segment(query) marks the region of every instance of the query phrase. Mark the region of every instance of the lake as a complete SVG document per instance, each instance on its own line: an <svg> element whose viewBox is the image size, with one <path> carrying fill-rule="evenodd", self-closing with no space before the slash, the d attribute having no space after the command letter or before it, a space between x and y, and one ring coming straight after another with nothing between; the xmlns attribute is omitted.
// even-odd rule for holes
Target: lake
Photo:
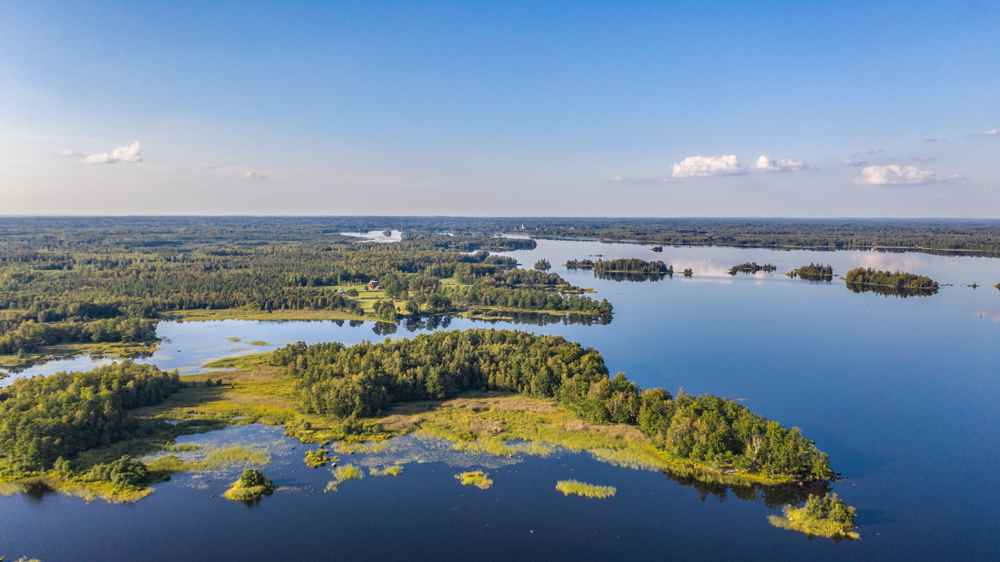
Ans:
<svg viewBox="0 0 1000 562"><path fill-rule="evenodd" d="M460 486L453 478L463 460L447 456L447 446L405 438L398 447L420 450L399 477L371 477L342 484L336 492L322 492L331 477L329 469L309 470L302 461L305 447L273 428L250 426L185 438L192 442L233 437L268 442L273 461L264 472L291 490L280 491L251 507L219 498L235 474L178 476L135 505L112 505L53 494L0 496L0 554L12 560L24 555L44 560L257 560L346 558L356 560L525 559L572 560L663 558L686 560L1000 560L1000 516L995 508L1000 490L994 475L1000 456L1000 290L1000 259L907 253L786 251L708 247L667 247L655 254L648 246L540 239L536 250L508 253L527 267L544 257L572 284L592 288L615 305L615 319L606 325L496 323L495 327L558 334L600 350L613 374L620 370L641 385L738 399L753 412L804 431L848 479L833 485L834 492L858 510L860 541L836 543L770 527L766 516L780 512L763 503L681 485L660 473L623 469L566 451L544 458L517 458L514 465L476 458L496 482L489 491ZM213 358L272 349L291 342L382 340L369 323L220 321L159 324L164 344L148 362L188 374ZM903 298L849 291L842 281L813 282L787 278L782 273L814 261L832 265L837 276L858 265L917 273L945 284L936 296ZM588 271L562 268L567 259L596 259L595 255L660 260L695 274L642 282L600 280ZM571 478L618 487L617 496L602 500L561 496L554 482ZM399 327L392 338L430 331L490 326L482 322L456 318L436 326ZM33 367L19 376L93 367L85 357ZM747 261L776 264L778 272L728 276L728 268ZM366 463L367 455L354 455L351 463Z"/></svg>

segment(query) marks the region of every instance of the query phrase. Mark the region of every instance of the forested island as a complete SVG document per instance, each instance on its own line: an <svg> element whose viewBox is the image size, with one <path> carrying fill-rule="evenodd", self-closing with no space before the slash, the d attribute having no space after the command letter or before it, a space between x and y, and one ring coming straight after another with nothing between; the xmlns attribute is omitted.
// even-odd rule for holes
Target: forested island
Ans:
<svg viewBox="0 0 1000 562"><path fill-rule="evenodd" d="M777 270L776 266L769 264L759 265L755 262L748 262L734 266L728 270L728 275L735 276L739 271L748 274L752 274L763 271L764 272L771 272Z"/></svg>
<svg viewBox="0 0 1000 562"><path fill-rule="evenodd" d="M111 498L130 500L145 496L144 487L186 467L169 460L147 467L127 456L155 451L178 435L235 424L258 422L284 424L287 433L306 442L377 440L417 430L504 455L514 450L504 441L537 440L578 450L582 439L611 462L660 468L693 477L738 484L778 484L792 482L826 482L834 477L826 456L795 428L789 429L754 414L735 401L638 387L619 373L612 379L599 352L562 338L507 330L467 330L435 333L381 343L290 345L270 353L236 359L216 367L243 366L241 370L180 378L150 366L121 363L89 371L18 380L0 393L0 480L44 479L55 489L94 488ZM477 422L479 408L438 416L425 405L419 418L395 413L403 404L475 397L484 395L491 420L504 411L517 416L499 424ZM609 423L636 434L623 442L598 430ZM521 411L517 400L541 400ZM495 411L490 405L510 404Z"/></svg>
<svg viewBox="0 0 1000 562"><path fill-rule="evenodd" d="M806 280L819 281L832 281L834 275L832 266L811 263L807 266L803 266L788 273L788 277L799 277Z"/></svg>
<svg viewBox="0 0 1000 562"><path fill-rule="evenodd" d="M919 276L911 273L882 271L859 267L848 272L845 277L846 285L854 292L872 291L901 296L922 295L931 295L938 291L938 283L925 276Z"/></svg>
<svg viewBox="0 0 1000 562"><path fill-rule="evenodd" d="M673 271L672 267L659 260L651 262L639 259L627 258L610 260L598 260L593 266L593 270L598 273L639 273L662 274L672 275Z"/></svg>

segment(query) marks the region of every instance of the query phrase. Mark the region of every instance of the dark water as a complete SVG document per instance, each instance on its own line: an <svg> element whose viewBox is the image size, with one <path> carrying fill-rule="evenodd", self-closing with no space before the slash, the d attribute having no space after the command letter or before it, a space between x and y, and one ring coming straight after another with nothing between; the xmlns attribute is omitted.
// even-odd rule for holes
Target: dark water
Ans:
<svg viewBox="0 0 1000 562"><path fill-rule="evenodd" d="M778 512L759 501L743 501L730 492L724 500L656 473L614 467L577 454L522 459L518 464L488 469L496 484L486 492L457 485L447 462L409 463L403 475L343 483L337 493L322 493L330 471L310 471L301 462L303 448L273 454L278 483L300 489L275 494L251 508L219 499L222 479L206 488L191 488L187 475L160 486L150 498L133 505L110 505L54 495L0 497L0 555L54 560L108 560L457 559L630 559L654 557L687 560L1000 560L997 469L1000 458L1000 291L989 286L1000 281L1000 259L863 252L818 253L718 248L669 248L658 254L643 246L541 240L538 250L510 253L528 266L543 257L555 264L593 256L656 258L696 274L648 282L600 280L587 271L552 268L575 284L594 288L615 305L615 319L608 325L517 325L538 333L557 333L601 350L612 372L620 370L640 384L741 399L753 412L802 429L849 479L834 485L834 491L857 509L862 541L837 543L770 527L766 516ZM381 340L370 324L217 322L160 325L170 343L149 360L165 368L190 369L211 358L269 348L229 342L227 336L269 343ZM788 279L780 273L812 262L831 263L838 276L859 265L913 272L953 285L932 296L903 298L851 292L842 284ZM617 486L619 495L606 501L563 497L553 486L564 477ZM728 276L727 269L746 260L777 265L778 273ZM456 318L449 329L490 325ZM411 335L402 325L391 337Z"/></svg>

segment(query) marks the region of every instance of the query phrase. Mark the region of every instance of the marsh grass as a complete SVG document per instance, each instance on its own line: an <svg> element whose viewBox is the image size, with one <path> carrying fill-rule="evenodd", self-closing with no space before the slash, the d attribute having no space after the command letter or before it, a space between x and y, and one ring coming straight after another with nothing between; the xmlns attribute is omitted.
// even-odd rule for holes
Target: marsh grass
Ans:
<svg viewBox="0 0 1000 562"><path fill-rule="evenodd" d="M555 487L566 495L577 495L592 498L606 498L615 496L616 492L616 488L611 486L602 486L592 485L574 480L558 481Z"/></svg>
<svg viewBox="0 0 1000 562"><path fill-rule="evenodd" d="M227 468L235 466L265 466L271 462L271 455L266 449L243 446L232 446L219 449L211 449L199 464L202 469L210 469Z"/></svg>
<svg viewBox="0 0 1000 562"><path fill-rule="evenodd" d="M241 338L237 337L227 337L226 339L231 342L235 342L234 343L242 341L241 340Z"/></svg>
<svg viewBox="0 0 1000 562"><path fill-rule="evenodd" d="M331 471L334 477L332 481L328 483L324 491L327 492L337 492L339 485L346 481L355 480L361 480L365 477L363 470L353 465L345 465L336 468Z"/></svg>
<svg viewBox="0 0 1000 562"><path fill-rule="evenodd" d="M474 486L483 490L491 488L493 484L493 480L488 478L489 474L482 471L471 471L454 475L459 480L463 486Z"/></svg>
<svg viewBox="0 0 1000 562"><path fill-rule="evenodd" d="M248 342L250 345L259 346L268 346L273 345L269 343L261 340L253 340Z"/></svg>

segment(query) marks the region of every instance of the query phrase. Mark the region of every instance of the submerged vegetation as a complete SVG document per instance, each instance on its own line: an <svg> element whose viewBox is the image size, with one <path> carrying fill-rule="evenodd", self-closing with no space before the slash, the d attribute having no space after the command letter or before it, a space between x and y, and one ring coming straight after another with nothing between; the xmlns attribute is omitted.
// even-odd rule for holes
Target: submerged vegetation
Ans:
<svg viewBox="0 0 1000 562"><path fill-rule="evenodd" d="M828 281L832 281L833 275L833 270L832 266L811 263L807 266L803 266L788 273L788 277L799 277L806 280L819 281L823 280Z"/></svg>
<svg viewBox="0 0 1000 562"><path fill-rule="evenodd" d="M568 480L564 481L559 481L555 487L565 495L577 495L592 498L604 498L613 497L616 493L616 488L611 486L603 486L593 485L573 480Z"/></svg>
<svg viewBox="0 0 1000 562"><path fill-rule="evenodd" d="M735 276L739 271L748 274L752 274L763 271L764 272L769 272L776 271L776 266L769 264L759 265L755 262L748 262L734 266L728 270L728 275Z"/></svg>
<svg viewBox="0 0 1000 562"><path fill-rule="evenodd" d="M837 540L845 538L851 540L859 538L858 534L854 531L855 508L847 506L835 493L820 497L811 494L802 509L787 504L783 510L783 517L775 516L768 517L771 524L780 528L802 532L812 536L821 536Z"/></svg>
<svg viewBox="0 0 1000 562"><path fill-rule="evenodd" d="M236 501L250 501L261 498L262 496L271 494L277 489L272 480L265 477L259 469L246 469L224 494L225 498Z"/></svg>
<svg viewBox="0 0 1000 562"><path fill-rule="evenodd" d="M459 480L463 486L474 486L480 489L487 489L491 488L493 484L493 480L488 478L489 474L482 471L472 471L470 472L465 472L455 475L455 478Z"/></svg>
<svg viewBox="0 0 1000 562"><path fill-rule="evenodd" d="M398 465L394 465L380 469L373 467L369 471L371 476L390 476L397 477L401 475L404 471L403 467Z"/></svg>

